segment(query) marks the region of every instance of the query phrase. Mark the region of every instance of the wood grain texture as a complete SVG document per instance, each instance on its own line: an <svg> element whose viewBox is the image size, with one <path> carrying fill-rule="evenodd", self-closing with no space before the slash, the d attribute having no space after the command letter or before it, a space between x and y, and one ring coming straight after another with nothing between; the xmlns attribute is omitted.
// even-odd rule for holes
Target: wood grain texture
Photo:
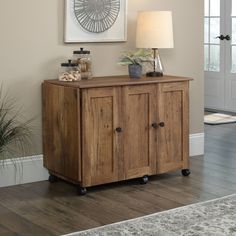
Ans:
<svg viewBox="0 0 236 236"><path fill-rule="evenodd" d="M43 142L44 162L44 166L53 172L58 173L74 181L80 181L81 177L80 170L80 139L79 135L80 129L79 123L80 121L78 101L79 102L78 92L77 89L60 86L51 85L44 82L43 87Z"/></svg>
<svg viewBox="0 0 236 236"><path fill-rule="evenodd" d="M82 91L82 102L83 106L82 121L82 131L83 161L82 159L83 167L83 171L82 186L89 186L111 182L118 181L119 139L120 134L116 133L115 129L120 126L119 121L119 117L121 113L119 107L120 88L115 88L110 87L106 88L86 89Z"/></svg>
<svg viewBox="0 0 236 236"><path fill-rule="evenodd" d="M159 128L159 144L157 167L157 173L162 173L173 170L178 169L184 169L188 168L189 147L189 121L188 86L188 82L180 82L178 83L165 83L159 85L158 102L158 106L159 122L164 122L165 126Z"/></svg>
<svg viewBox="0 0 236 236"><path fill-rule="evenodd" d="M118 86L131 85L141 85L148 84L163 83L170 82L183 81L187 81L191 80L193 79L184 77L176 76L171 76L165 75L162 77L149 77L143 76L142 78L138 79L131 79L127 76L117 76L97 77L92 78L94 79L88 80L84 80L77 82L63 82L56 80L46 80L45 83L49 83L62 86L78 88L87 88L108 87Z"/></svg>
<svg viewBox="0 0 236 236"><path fill-rule="evenodd" d="M0 234L1 236L20 235L32 235L39 236L43 235L47 236L51 236L54 235L47 230L46 230L42 227L35 224L19 215L13 210L11 210L5 206L0 205Z"/></svg>
<svg viewBox="0 0 236 236"><path fill-rule="evenodd" d="M123 110L124 130L123 136L124 154L124 163L125 175L126 179L138 177L141 177L145 175L152 175L156 173L156 138L157 134L156 130L152 126L153 123L157 122L156 97L156 86L150 85L144 85L142 86L127 86L123 87L122 94L123 101L122 106Z"/></svg>

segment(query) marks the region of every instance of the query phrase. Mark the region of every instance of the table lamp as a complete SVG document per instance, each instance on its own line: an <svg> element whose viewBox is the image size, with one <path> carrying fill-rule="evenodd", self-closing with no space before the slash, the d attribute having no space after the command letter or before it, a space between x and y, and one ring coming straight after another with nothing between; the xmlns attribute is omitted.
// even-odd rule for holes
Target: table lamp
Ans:
<svg viewBox="0 0 236 236"><path fill-rule="evenodd" d="M157 49L164 48L173 48L174 45L173 40L172 11L143 11L138 13L137 27L136 38L136 48L149 48L153 50L153 71L147 73L146 75L149 77L158 77L163 76L163 69L159 54Z"/></svg>

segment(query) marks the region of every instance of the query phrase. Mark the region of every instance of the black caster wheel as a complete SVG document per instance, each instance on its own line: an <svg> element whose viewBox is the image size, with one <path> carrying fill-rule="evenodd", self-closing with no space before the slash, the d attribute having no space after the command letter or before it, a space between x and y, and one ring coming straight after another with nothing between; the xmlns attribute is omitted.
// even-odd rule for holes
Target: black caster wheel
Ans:
<svg viewBox="0 0 236 236"><path fill-rule="evenodd" d="M140 183L143 184L147 184L148 180L148 176L144 176L140 179Z"/></svg>
<svg viewBox="0 0 236 236"><path fill-rule="evenodd" d="M184 169L181 171L183 176L189 176L191 173L189 169Z"/></svg>
<svg viewBox="0 0 236 236"><path fill-rule="evenodd" d="M87 191L88 190L84 187L78 187L78 194L82 196L85 195L86 195Z"/></svg>
<svg viewBox="0 0 236 236"><path fill-rule="evenodd" d="M58 180L57 176L50 174L48 180L50 183L54 183Z"/></svg>

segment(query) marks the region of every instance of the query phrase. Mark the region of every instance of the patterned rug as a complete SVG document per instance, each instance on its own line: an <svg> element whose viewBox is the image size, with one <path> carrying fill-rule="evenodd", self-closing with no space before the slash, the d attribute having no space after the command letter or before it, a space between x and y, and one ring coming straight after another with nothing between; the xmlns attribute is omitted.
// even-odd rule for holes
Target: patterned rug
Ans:
<svg viewBox="0 0 236 236"><path fill-rule="evenodd" d="M205 124L214 125L224 124L231 123L235 123L236 121L236 116L229 115L225 114L217 113L212 113L214 114L206 115L204 117L204 122Z"/></svg>
<svg viewBox="0 0 236 236"><path fill-rule="evenodd" d="M236 236L236 194L225 197L200 203L190 205L142 217L104 226L67 235L68 236L128 236L132 235L155 236L224 236Z"/></svg>

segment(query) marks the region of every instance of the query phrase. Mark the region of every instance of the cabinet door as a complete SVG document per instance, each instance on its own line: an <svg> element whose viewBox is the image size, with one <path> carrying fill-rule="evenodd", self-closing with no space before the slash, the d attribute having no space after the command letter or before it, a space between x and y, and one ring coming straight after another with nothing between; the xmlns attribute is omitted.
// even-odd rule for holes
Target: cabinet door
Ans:
<svg viewBox="0 0 236 236"><path fill-rule="evenodd" d="M83 165L82 174L82 186L89 186L111 182L118 181L119 177L118 169L119 143L120 134L115 132L115 128L119 126L119 118L120 110L119 106L120 88L115 88L110 87L106 88L98 88L84 89L82 92L82 131L82 167Z"/></svg>
<svg viewBox="0 0 236 236"><path fill-rule="evenodd" d="M156 173L156 140L157 130L151 126L156 122L156 85L142 85L140 86L125 86L122 91L123 91L123 105L122 103L123 111L124 128L123 135L124 158L125 174L125 178L130 178L141 177L145 175L151 175Z"/></svg>
<svg viewBox="0 0 236 236"><path fill-rule="evenodd" d="M188 167L189 145L189 125L188 90L188 82L180 82L176 83L164 83L159 85L158 101L159 107L158 105L159 123L164 122L164 126L159 126L158 138L159 142L159 146L157 156L158 159L157 164L157 173L163 173L169 171Z"/></svg>

